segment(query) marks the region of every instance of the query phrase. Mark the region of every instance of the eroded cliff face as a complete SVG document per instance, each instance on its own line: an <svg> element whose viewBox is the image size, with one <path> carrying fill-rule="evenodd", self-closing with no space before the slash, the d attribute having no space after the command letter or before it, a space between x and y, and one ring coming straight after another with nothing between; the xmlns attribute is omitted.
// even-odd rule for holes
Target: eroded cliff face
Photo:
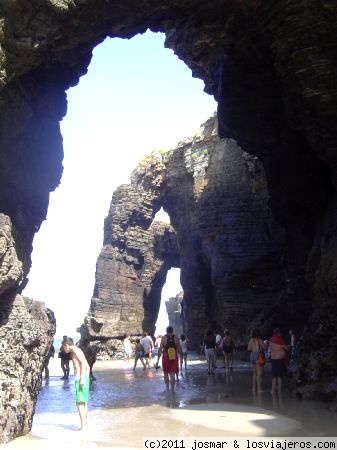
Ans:
<svg viewBox="0 0 337 450"><path fill-rule="evenodd" d="M104 245L97 261L96 270L96 282L89 312L81 329L82 337L108 342L108 346L118 347L117 339L128 333L134 336L140 336L144 329L153 334L160 305L160 294L168 270L173 267L179 267L179 254L175 232L170 225L152 221L160 206L160 191L165 173L163 164L160 159L150 158L139 165L133 174L133 184L120 186L113 194L109 214L105 221L104 230Z"/></svg>
<svg viewBox="0 0 337 450"><path fill-rule="evenodd" d="M35 301L17 294L17 286L21 282L23 274L22 262L18 259L11 221L9 217L0 213L0 293L1 297L0 306L0 425L0 444L8 441L15 437L30 432L36 400L41 384L41 376L45 359L52 341L56 326L56 322L53 313L45 307L44 303Z"/></svg>
<svg viewBox="0 0 337 450"><path fill-rule="evenodd" d="M166 44L192 69L193 75L204 80L207 92L214 96L218 102L219 133L222 138L234 138L245 152L259 157L265 169L273 217L284 229L285 249L282 265L288 287L287 296L294 296L293 306L302 296L309 316L300 353L310 356L302 361L297 376L298 382L310 387L308 395L313 396L325 389L321 384L333 386L336 378L336 306L337 290L335 279L337 242L335 238L336 216L337 69L336 60L337 7L334 0L271 0L267 2L246 0L201 2L197 0L132 0L116 1L84 0L16 0L3 0L0 5L0 212L11 219L16 254L22 266L22 273L8 277L6 290L1 293L0 303L5 302L9 292L22 291L29 270L33 236L46 216L49 195L58 185L62 172L63 153L59 122L66 113L66 90L77 83L86 72L94 47L108 36L129 38L148 29L166 33ZM217 271L204 260L208 274L212 277ZM176 227L179 220L171 207L172 224ZM192 308L194 295L187 290L186 294ZM328 388L327 397L335 395L336 390ZM193 267L189 276L195 279L197 272ZM217 287L212 298L220 298ZM292 313L291 307L286 306L287 315ZM200 241L207 247L204 237Z"/></svg>
<svg viewBox="0 0 337 450"><path fill-rule="evenodd" d="M181 282L184 292L181 305L184 328L191 346L197 350L207 328L218 329L231 328L237 342L245 342L251 321L262 311L271 308L285 295L286 283L283 261L284 231L273 219L269 205L269 197L264 170L258 158L247 154L231 139L220 140L217 131L217 119L215 115L203 125L194 137L180 142L177 148L165 154L152 154L139 164L132 174L130 185L123 185L113 194L109 214L105 221L104 245L97 262L94 294L89 312L81 331L83 337L114 343L126 333L136 336L143 332L154 333L162 292L168 270L173 267L181 268ZM161 206L171 218L171 226L152 221ZM277 323L284 320L278 316Z"/></svg>
<svg viewBox="0 0 337 450"><path fill-rule="evenodd" d="M7 298L3 296L0 306L0 386L1 390L0 401L0 444L9 441L17 436L28 433L31 429L36 400L41 386L42 372L45 360L55 332L56 324L53 313L45 307L44 303L20 296L7 294Z"/></svg>

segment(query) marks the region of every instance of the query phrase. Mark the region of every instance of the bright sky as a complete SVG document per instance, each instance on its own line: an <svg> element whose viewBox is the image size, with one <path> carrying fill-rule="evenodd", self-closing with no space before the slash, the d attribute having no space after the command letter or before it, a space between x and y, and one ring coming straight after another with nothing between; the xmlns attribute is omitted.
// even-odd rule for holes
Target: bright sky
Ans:
<svg viewBox="0 0 337 450"><path fill-rule="evenodd" d="M102 247L104 219L107 215L113 191L121 184L130 182L130 174L140 160L154 149L164 149L175 147L184 137L193 136L198 127L216 111L216 103L212 97L203 92L204 84L202 80L192 78L190 69L169 50L164 48L164 34L147 32L130 40L108 39L95 48L87 74L81 78L79 84L67 92L68 102L68 113L61 123L65 156L63 162L64 170L60 186L51 194L47 220L42 225L33 242L32 267L24 295L44 302L55 314L57 322L56 336L68 335L75 336L75 329L81 325L90 305L94 284L96 261ZM179 274L177 270L170 271L162 296L162 303L180 291Z"/></svg>

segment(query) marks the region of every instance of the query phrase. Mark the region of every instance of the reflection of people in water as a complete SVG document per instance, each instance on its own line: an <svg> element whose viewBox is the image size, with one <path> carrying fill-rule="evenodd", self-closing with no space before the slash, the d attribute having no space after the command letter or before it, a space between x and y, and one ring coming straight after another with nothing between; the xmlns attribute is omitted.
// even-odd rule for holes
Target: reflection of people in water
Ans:
<svg viewBox="0 0 337 450"><path fill-rule="evenodd" d="M282 413L283 411L283 396L282 396L280 391L276 392L272 392L273 409L278 412Z"/></svg>

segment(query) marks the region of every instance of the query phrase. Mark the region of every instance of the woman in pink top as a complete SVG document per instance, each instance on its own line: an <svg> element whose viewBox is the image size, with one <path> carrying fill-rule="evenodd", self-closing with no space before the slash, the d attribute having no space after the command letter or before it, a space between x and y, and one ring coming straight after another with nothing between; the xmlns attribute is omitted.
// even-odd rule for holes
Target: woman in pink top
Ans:
<svg viewBox="0 0 337 450"><path fill-rule="evenodd" d="M261 338L260 331L257 329L253 329L251 338L250 338L247 349L250 353L250 361L252 365L253 373L253 392L261 392L261 388L263 369L263 365L258 364L257 360L258 360L259 353L261 350L265 351L265 345Z"/></svg>

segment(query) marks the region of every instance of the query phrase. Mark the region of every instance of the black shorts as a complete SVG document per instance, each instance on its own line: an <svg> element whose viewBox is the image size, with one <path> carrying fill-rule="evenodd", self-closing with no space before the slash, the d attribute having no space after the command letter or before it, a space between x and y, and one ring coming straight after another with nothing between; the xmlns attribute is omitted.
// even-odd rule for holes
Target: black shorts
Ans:
<svg viewBox="0 0 337 450"><path fill-rule="evenodd" d="M287 369L286 371L286 366L285 359L271 359L272 367L272 377L282 378L286 375Z"/></svg>
<svg viewBox="0 0 337 450"><path fill-rule="evenodd" d="M233 346L225 345L224 343L223 348L223 353L229 354L233 353Z"/></svg>

